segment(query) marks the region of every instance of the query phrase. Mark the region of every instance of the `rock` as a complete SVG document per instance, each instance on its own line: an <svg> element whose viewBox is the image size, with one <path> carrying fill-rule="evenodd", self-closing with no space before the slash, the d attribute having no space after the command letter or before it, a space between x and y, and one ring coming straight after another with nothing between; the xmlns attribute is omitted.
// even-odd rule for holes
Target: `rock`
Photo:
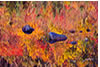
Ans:
<svg viewBox="0 0 100 67"><path fill-rule="evenodd" d="M88 32L90 32L90 29L85 30Z"/></svg>
<svg viewBox="0 0 100 67"><path fill-rule="evenodd" d="M27 34L31 34L34 30L33 28L28 25L25 25L22 29L23 32Z"/></svg>
<svg viewBox="0 0 100 67"><path fill-rule="evenodd" d="M75 41L71 41L73 42L69 42L74 45L78 43Z"/></svg>
<svg viewBox="0 0 100 67"><path fill-rule="evenodd" d="M85 42L88 42L88 38L85 38Z"/></svg>
<svg viewBox="0 0 100 67"><path fill-rule="evenodd" d="M72 33L75 33L75 30L71 30L68 32Z"/></svg>
<svg viewBox="0 0 100 67"><path fill-rule="evenodd" d="M51 43L51 44L56 42L59 41L63 41L67 39L68 38L64 35L59 34L52 32L50 32L49 35L49 43Z"/></svg>

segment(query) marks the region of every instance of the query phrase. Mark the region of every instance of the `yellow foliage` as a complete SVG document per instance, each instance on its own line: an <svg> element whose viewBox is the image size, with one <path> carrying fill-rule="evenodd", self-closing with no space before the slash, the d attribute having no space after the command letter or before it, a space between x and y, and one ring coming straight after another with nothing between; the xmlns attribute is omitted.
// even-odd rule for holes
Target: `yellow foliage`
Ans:
<svg viewBox="0 0 100 67"><path fill-rule="evenodd" d="M59 29L59 27L52 25L54 24L49 24L48 27L50 28L51 32L56 32L54 33L62 34L63 32L63 31Z"/></svg>
<svg viewBox="0 0 100 67"><path fill-rule="evenodd" d="M69 1L64 1L64 4L70 5L72 3Z"/></svg>

